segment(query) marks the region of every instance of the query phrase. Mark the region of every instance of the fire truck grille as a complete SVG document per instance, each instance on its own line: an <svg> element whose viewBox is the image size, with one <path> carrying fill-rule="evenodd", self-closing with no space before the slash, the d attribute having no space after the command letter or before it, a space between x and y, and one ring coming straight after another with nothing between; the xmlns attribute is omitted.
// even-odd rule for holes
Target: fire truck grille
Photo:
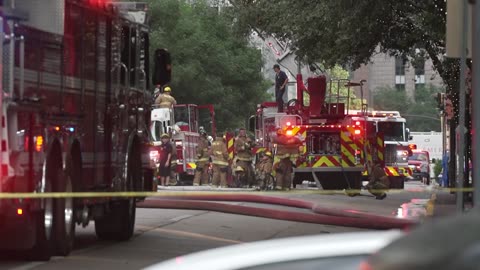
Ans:
<svg viewBox="0 0 480 270"><path fill-rule="evenodd" d="M397 155L396 146L394 145L386 145L385 149L384 158L385 163L389 164L390 163L395 163L396 161Z"/></svg>

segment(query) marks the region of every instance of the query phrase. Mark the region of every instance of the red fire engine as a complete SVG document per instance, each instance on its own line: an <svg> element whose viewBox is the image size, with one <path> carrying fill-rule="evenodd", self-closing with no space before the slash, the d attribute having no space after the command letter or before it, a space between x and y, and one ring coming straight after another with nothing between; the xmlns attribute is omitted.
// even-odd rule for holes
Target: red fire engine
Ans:
<svg viewBox="0 0 480 270"><path fill-rule="evenodd" d="M160 135L166 132L172 136L172 142L175 146L176 152L176 166L175 170L178 184L192 183L196 166L197 152L196 150L200 136L200 110L207 109L209 114L209 121L211 124L209 132L214 138L216 131L214 116L214 109L213 105L177 104L172 109L168 108L153 108L151 115L151 124L150 129L152 136L152 141L154 145L161 145ZM150 156L153 160L158 154L158 150L152 149Z"/></svg>
<svg viewBox="0 0 480 270"><path fill-rule="evenodd" d="M340 95L340 88L349 84L348 80L331 80L328 84L326 77L322 75L308 78L308 90L304 85L300 73L297 77L297 98L289 101L287 113L277 113L276 103L268 102L259 105L255 119L255 134L258 146L271 149L275 152L279 145L285 151L289 153L296 166L294 170L294 185L298 184L305 180L315 182L324 189L360 189L364 167L365 148L363 146L365 139L365 132L362 124L353 120L349 114L350 87L346 97ZM309 105L304 103L304 93L309 95Z"/></svg>
<svg viewBox="0 0 480 270"><path fill-rule="evenodd" d="M148 158L148 119L151 98L147 95L149 71L149 35L146 23L146 6L134 2L121 4L108 1L68 0L47 1L27 0L18 1L6 0L0 2L2 11L0 28L2 67L1 138L1 168L0 192L44 193L49 192L107 192L152 190ZM0 228L1 248L20 250L30 250L32 255L38 259L48 259L53 254L66 255L71 251L75 237L75 224L81 224L86 227L90 220L95 220L96 235L102 239L125 240L131 237L134 229L136 202L139 198L94 198L90 199L67 197L59 199L0 199Z"/></svg>
<svg viewBox="0 0 480 270"><path fill-rule="evenodd" d="M408 166L408 157L413 154L409 146L409 131L407 127L405 118L401 117L399 111L371 111L367 112L357 111L351 111L351 118L365 127L366 138L370 138L365 145L366 149L370 147L372 139L381 134L376 143L382 150L383 155L377 157L390 181L390 188L399 188L403 190L405 179L412 177L412 170ZM371 151L367 151L367 160L372 160L372 156L368 154ZM364 178L368 177L368 172L366 169L363 173Z"/></svg>

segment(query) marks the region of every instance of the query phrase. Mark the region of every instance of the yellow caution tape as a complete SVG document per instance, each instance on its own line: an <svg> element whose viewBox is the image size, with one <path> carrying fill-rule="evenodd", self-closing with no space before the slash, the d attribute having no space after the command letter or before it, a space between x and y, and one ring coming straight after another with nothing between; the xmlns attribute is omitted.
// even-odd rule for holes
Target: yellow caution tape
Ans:
<svg viewBox="0 0 480 270"><path fill-rule="evenodd" d="M31 199L54 198L109 198L132 197L171 197L191 195L205 195L240 194L285 195L308 194L328 195L345 194L354 195L367 192L367 190L354 189L342 190L301 190L279 191L274 191L234 190L230 191L226 188L221 190L217 189L207 190L189 191L167 190L162 190L155 192L59 192L37 193L0 193L0 199ZM378 192L399 193L424 193L429 191L422 189L386 189L384 190L374 190ZM473 192L474 188L465 188L461 189L449 188L436 188L436 191L449 192Z"/></svg>

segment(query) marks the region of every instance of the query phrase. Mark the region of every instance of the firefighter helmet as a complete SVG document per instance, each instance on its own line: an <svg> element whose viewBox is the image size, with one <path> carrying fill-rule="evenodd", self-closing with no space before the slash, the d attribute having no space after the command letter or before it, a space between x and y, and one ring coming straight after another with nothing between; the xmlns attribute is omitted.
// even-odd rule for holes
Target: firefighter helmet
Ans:
<svg viewBox="0 0 480 270"><path fill-rule="evenodd" d="M164 88L164 92L171 92L171 88L168 86Z"/></svg>
<svg viewBox="0 0 480 270"><path fill-rule="evenodd" d="M165 138L169 139L171 137L166 133L164 133L161 135L161 139Z"/></svg>
<svg viewBox="0 0 480 270"><path fill-rule="evenodd" d="M272 157L272 153L270 151L266 151L265 153L265 157L266 156Z"/></svg>

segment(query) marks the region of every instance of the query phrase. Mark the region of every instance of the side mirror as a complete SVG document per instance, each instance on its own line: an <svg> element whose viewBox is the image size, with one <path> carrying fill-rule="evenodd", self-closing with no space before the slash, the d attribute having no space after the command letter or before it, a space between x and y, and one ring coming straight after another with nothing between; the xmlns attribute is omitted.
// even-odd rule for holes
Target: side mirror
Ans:
<svg viewBox="0 0 480 270"><path fill-rule="evenodd" d="M413 140L413 136L409 136L408 138L409 140Z"/></svg>
<svg viewBox="0 0 480 270"><path fill-rule="evenodd" d="M169 52L165 49L157 49L154 54L154 68L152 82L155 85L160 85L162 86L168 84L171 80L171 57Z"/></svg>
<svg viewBox="0 0 480 270"><path fill-rule="evenodd" d="M253 133L255 133L255 129L256 125L255 124L255 119L256 121L255 115L251 115L249 119L248 130L249 131Z"/></svg>

